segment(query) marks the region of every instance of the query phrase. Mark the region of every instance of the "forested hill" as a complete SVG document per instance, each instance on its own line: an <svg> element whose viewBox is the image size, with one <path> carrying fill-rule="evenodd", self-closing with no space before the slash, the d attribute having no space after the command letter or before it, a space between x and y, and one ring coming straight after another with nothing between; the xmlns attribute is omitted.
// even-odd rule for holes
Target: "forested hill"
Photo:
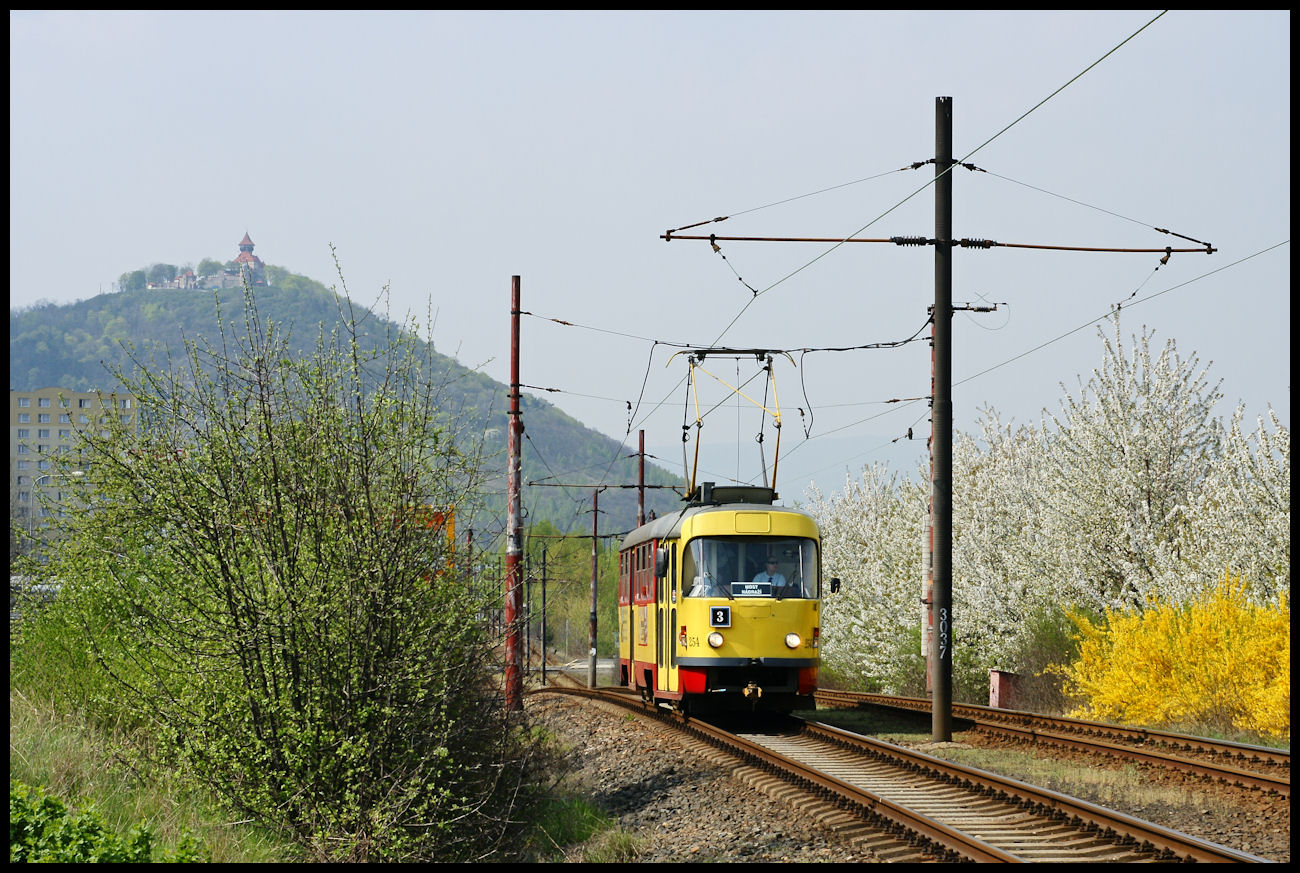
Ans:
<svg viewBox="0 0 1300 873"><path fill-rule="evenodd" d="M243 289L207 290L152 289L111 293L66 305L40 303L23 310L11 310L10 331L11 390L33 390L56 385L73 391L113 390L112 368L134 369L123 343L135 347L137 361L182 359L184 340L203 338L215 344L218 338L217 298L227 333L243 333ZM523 479L525 483L561 476L564 483L634 484L637 480L637 460L614 440L588 428L544 400L524 395L521 402L527 437L523 446ZM469 424L468 431L486 434L485 446L503 475L489 486L500 494L489 509L501 518L481 521L499 531L504 525L508 387L439 354L436 361L446 369L450 398L459 421ZM260 317L284 326L305 351L313 348L322 324L327 331L342 321L336 294L319 282L268 266L274 285L254 289ZM591 488L525 487L524 500L528 524L547 520L563 531L590 532ZM627 530L635 525L637 490L612 487L600 494L601 533ZM376 346L395 325L378 314L364 319L362 345ZM660 514L682 505L676 493L666 489L646 489L646 508ZM680 477L646 462L646 484L681 486ZM365 312L356 311L359 324Z"/></svg>

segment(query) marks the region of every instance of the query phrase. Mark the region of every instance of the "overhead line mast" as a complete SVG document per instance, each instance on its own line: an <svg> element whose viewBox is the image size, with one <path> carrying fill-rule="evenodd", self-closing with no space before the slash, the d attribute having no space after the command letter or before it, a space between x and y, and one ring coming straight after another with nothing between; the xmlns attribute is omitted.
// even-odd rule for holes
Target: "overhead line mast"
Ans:
<svg viewBox="0 0 1300 873"><path fill-rule="evenodd" d="M520 335L520 277L516 274L511 281L511 328L510 391L508 421L507 483L507 538L505 586L503 612L505 631L505 704L507 711L522 710L522 683L523 643L520 625L522 613L522 590L520 564L522 553L521 450L523 425L521 420L519 367Z"/></svg>
<svg viewBox="0 0 1300 873"><path fill-rule="evenodd" d="M1067 251L1129 253L1163 253L1162 266L1175 253L1215 253L1213 245L1161 228L1153 229L1200 244L1199 248L1120 248L1041 245L952 238L952 167L979 169L952 159L952 97L936 97L935 198L935 237L838 238L678 235L672 229L661 235L662 240L707 240L718 252L717 241L797 242L840 243L861 242L935 246L935 300L931 314L932 331L931 500L928 530L926 603L931 626L927 660L932 700L932 739L936 742L950 741L952 725L951 704L953 622L952 617L952 419L952 252L955 247L984 249L996 247L1034 248ZM931 161L914 163L913 169ZM700 226L700 222L679 229Z"/></svg>
<svg viewBox="0 0 1300 873"><path fill-rule="evenodd" d="M936 101L935 190L935 301L932 315L933 347L931 469L931 517L933 582L928 594L933 631L929 656L932 690L932 742L951 742L952 634L952 566L951 561L952 477L951 473L952 441L951 365L952 357L952 97L937 97Z"/></svg>

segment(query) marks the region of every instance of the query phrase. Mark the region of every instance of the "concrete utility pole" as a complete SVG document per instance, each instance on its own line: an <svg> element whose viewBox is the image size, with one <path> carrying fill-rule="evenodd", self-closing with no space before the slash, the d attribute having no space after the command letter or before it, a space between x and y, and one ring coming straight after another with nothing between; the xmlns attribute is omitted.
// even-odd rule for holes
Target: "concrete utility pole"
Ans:
<svg viewBox="0 0 1300 873"><path fill-rule="evenodd" d="M931 652L932 680L932 742L951 742L952 606L951 522L952 516L951 468L952 432L951 373L952 330L952 97L937 97L936 103L935 210L935 299L933 313L933 350L934 372L931 451L932 461L932 490L931 497L934 580L931 605L934 633Z"/></svg>
<svg viewBox="0 0 1300 873"><path fill-rule="evenodd" d="M505 640L505 703L507 711L522 710L521 639L519 624L521 609L520 561L522 553L521 444L522 425L520 406L519 353L520 315L520 276L513 276L511 295L510 407L508 415L507 490L508 496L507 541L504 608Z"/></svg>

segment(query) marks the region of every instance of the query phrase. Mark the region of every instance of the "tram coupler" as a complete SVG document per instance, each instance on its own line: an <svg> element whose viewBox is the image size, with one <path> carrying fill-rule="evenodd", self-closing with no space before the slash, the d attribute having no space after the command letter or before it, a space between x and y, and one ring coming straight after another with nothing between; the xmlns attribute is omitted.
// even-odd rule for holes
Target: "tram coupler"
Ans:
<svg viewBox="0 0 1300 873"><path fill-rule="evenodd" d="M744 696L747 698L754 698L754 702L756 702L762 697L762 688L757 685L756 683L751 681L743 691Z"/></svg>

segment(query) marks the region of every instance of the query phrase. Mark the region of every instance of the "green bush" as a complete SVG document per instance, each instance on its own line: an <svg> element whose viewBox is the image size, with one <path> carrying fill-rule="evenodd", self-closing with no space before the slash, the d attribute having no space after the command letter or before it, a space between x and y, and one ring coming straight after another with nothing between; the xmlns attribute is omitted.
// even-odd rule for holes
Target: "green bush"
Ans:
<svg viewBox="0 0 1300 873"><path fill-rule="evenodd" d="M982 659L979 646L973 640L959 636L954 640L952 656L951 697L952 702L981 705L987 704L989 683L987 662Z"/></svg>
<svg viewBox="0 0 1300 873"><path fill-rule="evenodd" d="M926 675L927 665L925 656L921 652L921 630L919 626L901 626L894 640L893 650L883 685L890 693L918 698L927 696L927 686Z"/></svg>
<svg viewBox="0 0 1300 873"><path fill-rule="evenodd" d="M202 862L208 860L203 851L187 841L174 853L161 853L154 858L154 837L150 829L143 825L135 826L124 838L108 828L93 806L88 806L79 813L72 811L61 801L23 783L11 781L10 808L10 862L99 863L164 861L169 862Z"/></svg>
<svg viewBox="0 0 1300 873"><path fill-rule="evenodd" d="M1064 665L1070 664L1078 655L1079 643L1075 636L1075 625L1066 609L1057 604L1044 603L1026 615L1024 641L1012 657L1009 667L1018 677L1014 708L1052 715L1063 715L1071 705L1064 691L1064 681L1061 671Z"/></svg>
<svg viewBox="0 0 1300 873"><path fill-rule="evenodd" d="M495 642L481 616L488 608L445 531L432 521L435 508L471 517L479 502L480 458L462 453L431 347L396 327L381 352L360 353L362 326L352 317L305 353L285 328L262 319L250 290L245 298L244 333L225 335L220 344L188 342L186 359L167 365L140 361L137 374L116 373L135 398L142 429L110 421L107 431L82 434L97 460L79 480L78 501L54 517L65 547L52 557L49 572L66 582L46 621L62 620L43 655L87 666L77 691L98 723L149 735L150 764L172 767L189 786L214 796L227 812L298 844L307 858L325 861L462 861L508 851L534 758L519 732L520 719L495 688Z"/></svg>

